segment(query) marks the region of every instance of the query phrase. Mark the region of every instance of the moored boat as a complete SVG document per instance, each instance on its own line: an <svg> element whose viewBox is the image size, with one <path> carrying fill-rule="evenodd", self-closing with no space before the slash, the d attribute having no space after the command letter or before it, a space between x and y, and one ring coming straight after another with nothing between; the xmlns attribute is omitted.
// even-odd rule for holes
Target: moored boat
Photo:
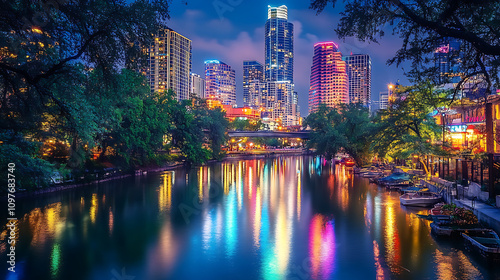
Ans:
<svg viewBox="0 0 500 280"><path fill-rule="evenodd" d="M461 234L465 241L466 245L469 249L478 251L481 255L485 257L489 260L500 261L500 239L498 235L493 230L489 229L485 229L482 231L466 231Z"/></svg>
<svg viewBox="0 0 500 280"><path fill-rule="evenodd" d="M473 232L477 231L480 232L486 230L478 224L470 225L461 225L450 222L451 217L444 215L438 215L431 217L435 220L430 225L431 229L431 233L435 234L437 236L451 237L455 238L460 237L460 234L466 232Z"/></svg>
<svg viewBox="0 0 500 280"><path fill-rule="evenodd" d="M400 196L400 203L405 206L406 206L429 207L434 205L442 200L442 196L436 193L428 192L417 192L415 193L406 193Z"/></svg>
<svg viewBox="0 0 500 280"><path fill-rule="evenodd" d="M374 171L367 171L369 172L360 173L361 176L365 178L373 178L382 176L383 174L382 172Z"/></svg>

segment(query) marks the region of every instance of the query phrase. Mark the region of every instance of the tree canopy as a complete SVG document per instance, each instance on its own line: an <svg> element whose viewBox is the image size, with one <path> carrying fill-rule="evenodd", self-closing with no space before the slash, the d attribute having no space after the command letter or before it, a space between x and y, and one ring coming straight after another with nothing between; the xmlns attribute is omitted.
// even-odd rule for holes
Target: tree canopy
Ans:
<svg viewBox="0 0 500 280"><path fill-rule="evenodd" d="M98 84L102 87L115 88L119 85L115 74L123 67L140 69L142 53L141 47L149 45L157 29L168 16L169 0L147 1L125 1L119 0L97 1L70 1L66 0L46 1L15 0L1 2L0 25L0 128L18 131L27 130L33 133L36 129L42 130L41 125L48 116L65 118L69 121L74 132L85 138L88 133L94 133L97 127L82 126L80 122L87 120L92 112L87 109L87 104L92 102L84 92L82 86L90 69L98 70L100 74Z"/></svg>
<svg viewBox="0 0 500 280"><path fill-rule="evenodd" d="M374 134L376 127L370 118L368 109L361 104L357 103L351 103L349 104L343 104L338 108L331 108L321 104L317 111L309 115L304 122L304 127L308 127L312 130L310 138L308 142L309 147L315 148L318 153L324 155L329 159L335 156L341 149L349 154L355 160L358 165L363 165L369 162L371 155L370 142L371 144L371 136Z"/></svg>
<svg viewBox="0 0 500 280"><path fill-rule="evenodd" d="M399 64L405 61L411 61L412 68L408 75L417 82L429 80L444 82L433 62L433 57L440 43L450 38L458 39L461 43L456 62L460 64L460 74L461 82L457 84L457 89L461 89L464 83L483 84L479 86L486 89L486 94L490 93L493 87L500 87L499 67L500 59L500 1L441 0L437 1L363 0L345 1L345 9L341 14L341 19L335 31L342 38L354 36L360 40L375 42L389 31L401 37L403 42L401 47L389 62ZM335 6L337 0L311 0L310 8L315 10L319 13L325 9L329 3Z"/></svg>
<svg viewBox="0 0 500 280"><path fill-rule="evenodd" d="M200 101L176 101L172 91L152 93L144 76L139 72L145 67L146 55L144 51L151 43L157 30L164 27L168 16L170 0L120 0L74 1L63 0L45 1L15 0L0 2L0 170L6 168L8 162L14 162L26 176L18 178L18 183L26 188L44 185L52 173L62 169L83 172L107 161L124 169L129 169L150 164L156 161L170 149L179 149L189 163L199 163L222 156L221 145L225 140L226 121L221 110L210 110ZM91 158L100 150L99 163Z"/></svg>
<svg viewBox="0 0 500 280"><path fill-rule="evenodd" d="M377 132L374 136L372 145L375 152L382 157L389 156L395 158L406 159L413 155L417 155L422 158L425 155L445 155L446 151L443 148L443 143L438 141L442 138L442 127L437 124L432 114L434 112L449 101L450 91L438 90L428 82L408 87L401 87L396 91L392 97L391 104L388 108L379 112L374 120L378 124Z"/></svg>

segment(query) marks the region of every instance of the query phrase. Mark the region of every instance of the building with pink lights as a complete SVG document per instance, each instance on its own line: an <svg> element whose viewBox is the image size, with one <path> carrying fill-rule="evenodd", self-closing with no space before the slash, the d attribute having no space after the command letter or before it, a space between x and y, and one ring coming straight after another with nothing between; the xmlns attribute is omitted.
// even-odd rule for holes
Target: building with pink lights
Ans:
<svg viewBox="0 0 500 280"><path fill-rule="evenodd" d="M314 45L314 50L313 63L311 69L309 99L309 112L315 112L318 108L320 104L325 104L329 107L336 107L342 103L348 103L349 101L348 76L346 68L346 64L342 59L342 55L338 48L338 45L333 42L322 42Z"/></svg>

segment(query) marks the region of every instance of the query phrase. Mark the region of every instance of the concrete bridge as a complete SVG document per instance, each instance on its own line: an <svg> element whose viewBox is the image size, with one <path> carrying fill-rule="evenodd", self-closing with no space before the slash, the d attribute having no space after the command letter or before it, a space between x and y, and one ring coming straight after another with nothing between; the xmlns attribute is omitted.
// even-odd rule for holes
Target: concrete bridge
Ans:
<svg viewBox="0 0 500 280"><path fill-rule="evenodd" d="M309 137L310 131L292 132L269 131L268 131L229 131L228 134L231 137L262 137L283 138L292 138L309 139Z"/></svg>

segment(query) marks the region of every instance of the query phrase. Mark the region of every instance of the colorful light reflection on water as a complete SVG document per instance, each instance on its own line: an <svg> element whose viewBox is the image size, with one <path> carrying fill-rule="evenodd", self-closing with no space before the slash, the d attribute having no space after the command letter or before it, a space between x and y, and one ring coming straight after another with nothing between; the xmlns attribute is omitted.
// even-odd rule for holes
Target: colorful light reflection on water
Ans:
<svg viewBox="0 0 500 280"><path fill-rule="evenodd" d="M333 167L329 162L318 157L278 157L270 159L234 160L185 170L181 168L159 174L126 179L25 200L20 203L19 235L16 255L25 279L112 279L116 272L125 272L136 279L409 279L475 279L500 277L500 269L486 266L476 257L463 250L459 245L435 240L429 233L429 222L418 219L415 215L419 210L401 208L397 193L390 193L354 175L342 166ZM5 264L7 228L3 226L0 236L1 261Z"/></svg>

